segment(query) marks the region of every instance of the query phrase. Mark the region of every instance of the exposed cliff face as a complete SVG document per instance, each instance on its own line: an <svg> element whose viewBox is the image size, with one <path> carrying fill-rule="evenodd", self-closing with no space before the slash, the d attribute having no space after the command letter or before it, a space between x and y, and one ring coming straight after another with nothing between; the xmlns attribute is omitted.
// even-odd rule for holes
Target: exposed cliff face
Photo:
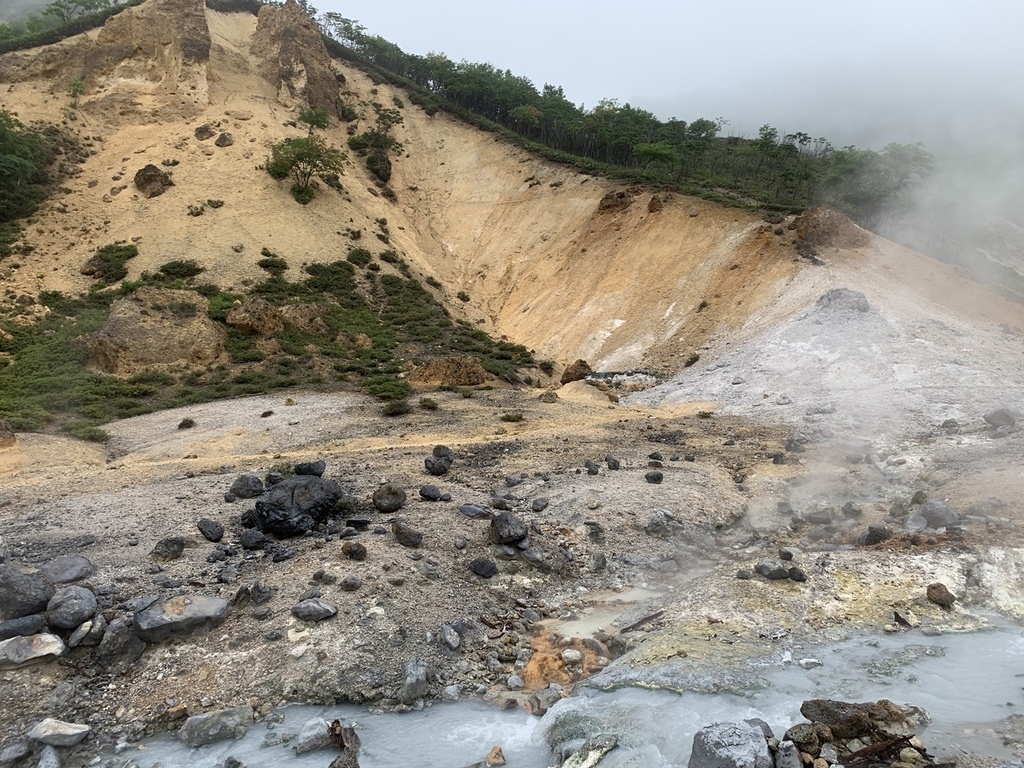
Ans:
<svg viewBox="0 0 1024 768"><path fill-rule="evenodd" d="M276 88L279 102L289 107L301 102L336 114L340 106L339 89L320 31L294 0L288 0L283 7L263 6L260 10L257 26L251 42L250 52L258 62L259 73Z"/></svg>
<svg viewBox="0 0 1024 768"><path fill-rule="evenodd" d="M159 120L193 116L207 107L209 100L207 78L211 41L203 0L155 0L112 17L102 29L85 58L83 80L87 93L101 92L101 96L86 102L87 111L98 116L134 120Z"/></svg>

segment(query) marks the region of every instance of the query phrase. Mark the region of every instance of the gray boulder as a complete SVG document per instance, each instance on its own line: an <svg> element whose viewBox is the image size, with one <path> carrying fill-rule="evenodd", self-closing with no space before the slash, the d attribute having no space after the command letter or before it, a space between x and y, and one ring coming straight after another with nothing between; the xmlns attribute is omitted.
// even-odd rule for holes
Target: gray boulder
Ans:
<svg viewBox="0 0 1024 768"><path fill-rule="evenodd" d="M994 428L1004 427L1013 428L1016 422L1016 414L1012 411L1006 408L999 408L984 415L983 420Z"/></svg>
<svg viewBox="0 0 1024 768"><path fill-rule="evenodd" d="M701 729L695 734L689 764L690 768L773 768L773 760L764 734L760 727L746 722L722 722L709 725Z"/></svg>
<svg viewBox="0 0 1024 768"><path fill-rule="evenodd" d="M317 717L309 720L304 723L298 735L291 744L297 756L329 746L331 742L330 725L325 719Z"/></svg>
<svg viewBox="0 0 1024 768"><path fill-rule="evenodd" d="M254 521L257 528L265 533L270 533L281 538L301 535L311 530L317 523L325 521L343 494L338 483L312 475L304 475L286 479L267 490L256 502Z"/></svg>
<svg viewBox="0 0 1024 768"><path fill-rule="evenodd" d="M134 631L140 638L148 642L160 642L173 635L185 635L197 629L218 625L223 621L228 611L228 601L221 598L198 595L183 595L161 600L143 601L145 606L135 612L133 619Z"/></svg>
<svg viewBox="0 0 1024 768"><path fill-rule="evenodd" d="M54 746L50 745L44 745L40 752L37 768L60 768L60 761L59 754Z"/></svg>
<svg viewBox="0 0 1024 768"><path fill-rule="evenodd" d="M934 499L929 499L920 506L919 514L926 519L929 527L935 529L941 528L956 524L960 522L960 515L945 501Z"/></svg>
<svg viewBox="0 0 1024 768"><path fill-rule="evenodd" d="M790 578L789 567L780 561L773 560L758 563L755 567L755 572L764 577L770 580L781 580Z"/></svg>
<svg viewBox="0 0 1024 768"><path fill-rule="evenodd" d="M253 709L247 705L234 708L190 716L179 731L177 736L190 747L196 747L222 740L241 738L246 733L247 727L253 723Z"/></svg>
<svg viewBox="0 0 1024 768"><path fill-rule="evenodd" d="M97 663L106 670L116 672L130 668L142 655L145 650L145 643L135 632L128 622L121 618L117 618L110 622L103 635L96 653Z"/></svg>
<svg viewBox="0 0 1024 768"><path fill-rule="evenodd" d="M14 562L0 565L0 620L14 619L44 612L48 603L54 592L54 587L47 582L44 575L40 570Z"/></svg>
<svg viewBox="0 0 1024 768"><path fill-rule="evenodd" d="M50 627L60 629L74 629L93 617L97 611L98 605L95 595L88 589L78 586L63 586L57 590L48 603L46 611L46 621Z"/></svg>
<svg viewBox="0 0 1024 768"><path fill-rule="evenodd" d="M7 669L21 667L33 663L47 660L62 655L66 647L59 637L51 634L43 633L35 635L16 637L0 642L0 669Z"/></svg>
<svg viewBox="0 0 1024 768"><path fill-rule="evenodd" d="M0 641L19 636L24 636L33 635L43 631L46 626L45 617L39 613L34 615L17 618L4 621L0 621Z"/></svg>
<svg viewBox="0 0 1024 768"><path fill-rule="evenodd" d="M82 623L79 627L76 628L69 638L68 643L68 647L76 647L80 645L87 646L93 646L97 645L101 642L107 627L107 623L102 613L98 614L91 619Z"/></svg>
<svg viewBox="0 0 1024 768"><path fill-rule="evenodd" d="M89 725L72 723L49 718L45 718L30 729L27 735L33 740L54 746L72 746L81 742L91 729Z"/></svg>
<svg viewBox="0 0 1024 768"><path fill-rule="evenodd" d="M320 598L310 598L299 602L292 608L291 612L295 617L307 622L318 621L331 617L337 614L337 608L332 604Z"/></svg>
<svg viewBox="0 0 1024 768"><path fill-rule="evenodd" d="M55 585L76 582L89 577L95 573L95 565L86 557L79 555L70 555L56 558L39 567L46 581Z"/></svg>
<svg viewBox="0 0 1024 768"><path fill-rule="evenodd" d="M398 698L404 703L408 704L427 695L427 663L422 660L409 660L403 667L403 682Z"/></svg>

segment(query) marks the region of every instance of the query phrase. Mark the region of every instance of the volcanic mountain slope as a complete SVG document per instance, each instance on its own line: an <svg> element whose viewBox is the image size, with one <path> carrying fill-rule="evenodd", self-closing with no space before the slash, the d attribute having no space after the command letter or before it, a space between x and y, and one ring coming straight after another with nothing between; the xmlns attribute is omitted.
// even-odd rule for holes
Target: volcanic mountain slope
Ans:
<svg viewBox="0 0 1024 768"><path fill-rule="evenodd" d="M207 269L203 279L227 288L242 288L263 276L256 264L265 248L288 259L293 279L303 263L337 261L352 247L351 229L378 248L395 247L422 277L440 282L439 296L453 314L536 350L538 357L566 363L582 356L598 369L648 368L671 376L700 356L695 374L732 346L750 341L809 307L831 287L863 291L872 307L972 328L1024 325L1024 312L958 276L952 269L825 216L768 225L756 215L673 194L627 187L548 163L493 135L469 127L442 113L429 116L399 92L343 62L330 60L313 26L294 2L253 15L209 11L200 0L153 0L113 17L104 28L45 48L0 56L0 105L28 120L60 121L79 133L95 152L26 229L31 252L0 265L7 300L52 289L78 294L93 282L80 271L98 247L123 240L137 243L140 255L129 262L130 279L175 259L193 259ZM374 119L374 104L399 108L405 122L394 129L405 150L394 162L395 203L382 197L358 156L351 156L340 193L323 186L313 203L301 207L259 167L280 139L302 134L294 122L298 107L306 103L333 109L342 101L356 107L361 118L347 129L364 130ZM175 185L159 197L145 199L130 183L137 169L168 162ZM233 145L220 148L194 134L204 124L233 136ZM819 266L801 259L793 248L799 237L817 242ZM87 87L76 109L70 108L66 84L78 76ZM328 141L344 147L347 125L335 123L325 134ZM388 246L372 239L386 219Z"/></svg>

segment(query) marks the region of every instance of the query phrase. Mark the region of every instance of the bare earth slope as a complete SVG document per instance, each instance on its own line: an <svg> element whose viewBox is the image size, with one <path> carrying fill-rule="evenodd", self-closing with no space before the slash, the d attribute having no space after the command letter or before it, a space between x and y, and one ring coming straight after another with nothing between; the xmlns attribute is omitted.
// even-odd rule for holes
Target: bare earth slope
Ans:
<svg viewBox="0 0 1024 768"><path fill-rule="evenodd" d="M103 743L175 725L183 714L248 703L262 713L286 700L371 700L397 706L406 660L428 661L430 698L446 689L520 703L551 678L567 683L609 665L590 645L583 668L567 668L550 636L618 591L654 586L676 588L661 599L659 619L618 637L628 652L605 679L629 680L652 664L677 665L717 658L724 669L763 654L766 628L784 626L797 644L885 627L896 610L912 610L930 630L981 626L985 609L1023 617L1024 556L1019 548L1021 431L997 438L981 419L993 407L1021 408L1023 307L998 298L946 266L864 233L819 240L819 266L798 257L794 243L809 219L768 226L755 214L578 174L441 114L428 116L403 94L340 62L279 59L276 75L251 45L268 18L210 12L191 0L151 0L117 23L132 49L117 60L109 33L92 32L56 46L0 57L0 105L28 120L66 121L96 151L26 228L27 253L0 262L0 290L6 302L46 290L84 292L93 282L80 271L98 247L120 240L138 243L129 278L176 259L195 259L221 287L244 287L263 276L255 265L265 247L286 258L294 278L304 263L338 261L354 243L346 231L359 228L376 253L393 246L435 289L450 311L564 365L582 356L599 370L651 369L663 383L618 401L586 383L571 383L543 402L536 391L507 389L432 394L440 408L384 420L376 403L362 396L304 394L242 399L125 420L105 427L114 437L106 447L29 434L0 452L0 553L31 564L81 551L99 567L89 584L108 599L110 617L130 617L138 598L191 591L230 598L257 578L273 587L268 614L237 605L220 629L150 647L129 675L96 669L89 648L75 648L61 661L4 672L0 693L0 742L46 715L97 724L81 763ZM275 142L303 131L294 125L305 68L318 65L344 75L336 96L358 108L360 131L373 121L372 101L403 105L391 203L378 192L359 158L350 158L341 193L326 187L305 207L259 168ZM237 545L245 503L229 504L223 495L236 475L321 456L369 525L357 538L369 551L365 562L348 559L336 534L290 539L293 556L282 561L238 549L225 561L195 527L202 516L224 523L228 545ZM526 521L540 561L492 546L487 524L458 512L463 502L507 506ZM963 531L903 531L916 490L972 513ZM405 487L410 497L398 516L425 534L423 548L401 547L369 496L386 479ZM738 580L735 571L776 556L780 545L796 547L809 581ZM314 586L339 607L338 618L318 623L295 620L290 607ZM148 200L131 186L134 173L149 162L173 171L174 187ZM440 480L426 474L423 459L438 442L457 450L452 473ZM147 555L158 540L173 534L188 539L182 559L156 565ZM961 600L951 612L927 602L924 588L942 580ZM815 303L840 287L863 294L868 310ZM870 523L902 534L872 547L854 546ZM356 592L310 579L322 570L363 579ZM454 651L437 640L443 624L462 626L466 644ZM67 82L84 75L89 85L76 110L68 107ZM478 556L495 560L499 572L489 581L468 570ZM234 137L229 147L195 137L203 124ZM804 518L821 504L836 514L826 531ZM436 482L452 501L424 502L417 490ZM347 126L334 124L325 137L343 147ZM387 247L373 237L384 217L391 236ZM509 689L509 676L523 673L527 692ZM651 614L637 607L618 629ZM852 499L861 515L838 513Z"/></svg>

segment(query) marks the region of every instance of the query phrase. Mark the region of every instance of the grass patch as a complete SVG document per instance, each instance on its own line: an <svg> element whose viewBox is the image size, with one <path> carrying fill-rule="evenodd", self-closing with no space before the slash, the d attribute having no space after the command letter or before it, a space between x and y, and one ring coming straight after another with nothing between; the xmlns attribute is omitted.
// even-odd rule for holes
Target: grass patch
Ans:
<svg viewBox="0 0 1024 768"><path fill-rule="evenodd" d="M128 273L127 262L139 254L136 246L132 244L112 244L98 249L96 253L86 264L86 274L90 274L104 284L111 285L124 279Z"/></svg>

